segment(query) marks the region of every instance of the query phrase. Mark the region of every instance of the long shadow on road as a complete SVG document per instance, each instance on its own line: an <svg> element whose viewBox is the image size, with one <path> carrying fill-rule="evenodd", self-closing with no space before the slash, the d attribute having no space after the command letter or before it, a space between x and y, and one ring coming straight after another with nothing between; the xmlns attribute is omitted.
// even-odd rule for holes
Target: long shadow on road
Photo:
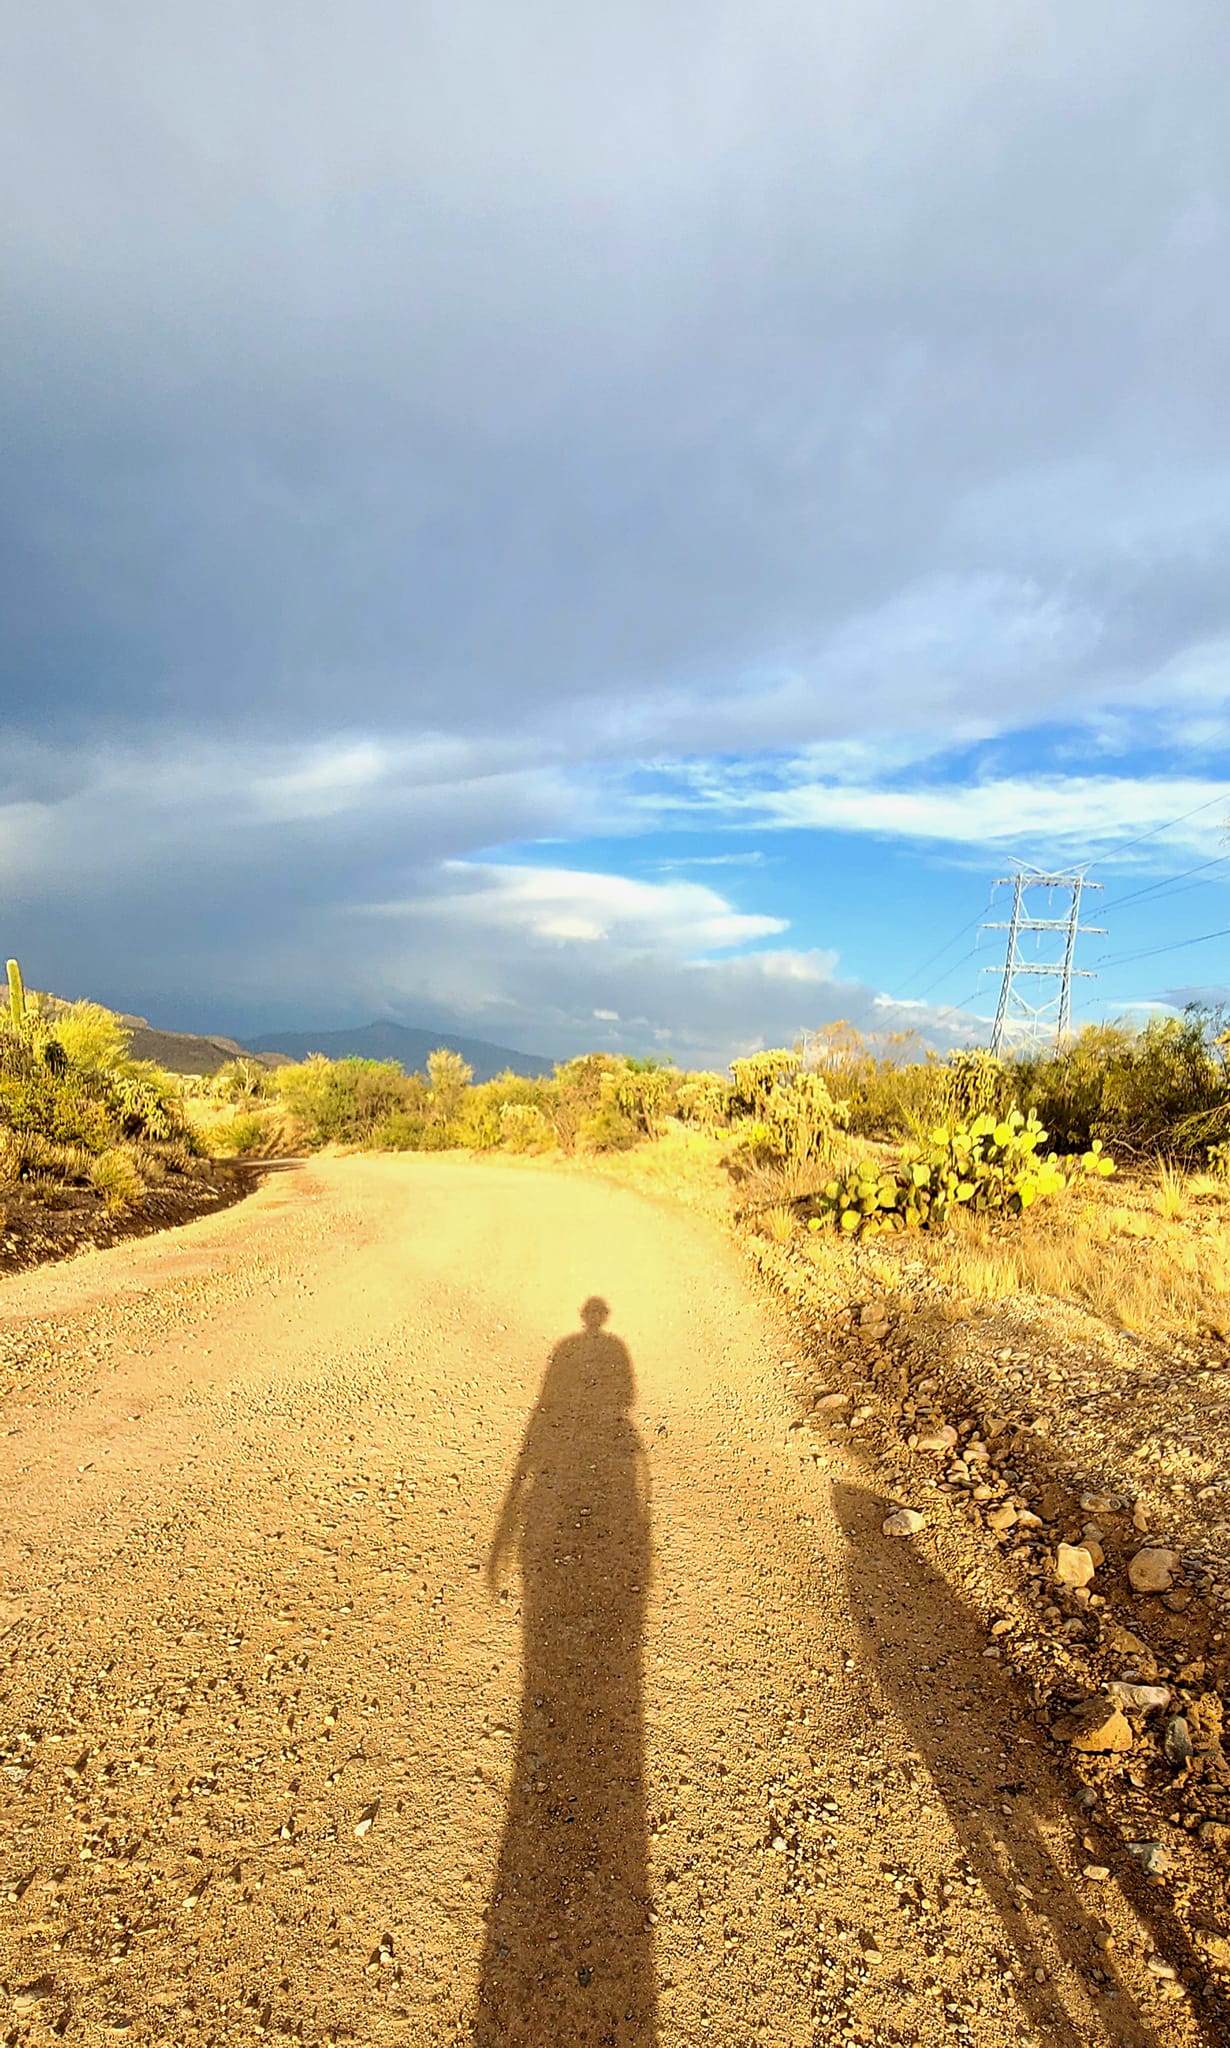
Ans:
<svg viewBox="0 0 1230 2048"><path fill-rule="evenodd" d="M488 1561L489 1583L496 1589L510 1563L520 1567L523 1683L507 1813L487 1920L473 2038L476 2048L578 2048L587 2043L652 2048L657 2039L644 1786L642 1635L651 1556L646 1456L629 1414L636 1385L625 1344L604 1329L608 1307L595 1297L582 1309L582 1329L554 1347L504 1501Z"/></svg>
<svg viewBox="0 0 1230 2048"><path fill-rule="evenodd" d="M1055 1853L1075 1824L1054 1782L1054 1766L1008 1675L984 1657L985 1632L942 1574L911 1544L895 1544L890 1574L885 1574L879 1528L886 1508L882 1497L858 1485L834 1483L832 1503L848 1542L846 1561L850 1612L864 1639L860 1664L875 1677L882 1701L911 1743L946 1808L971 1870L1004 1929L1003 1954L1014 1963L1022 2013L1048 2048L1085 2048L1095 2009L1108 2033L1127 2048L1161 2048L1180 2031L1143 2013L1099 1939L1103 1924L1098 1913L1062 1875ZM1165 1895L1124 1874L1135 1914L1162 1956L1188 1978L1203 1975ZM1230 2042L1221 2000L1195 2006L1196 2032L1208 2044ZM1130 1865L1124 1846L1093 1819L1103 1847L1087 1858ZM1066 2003L1060 1982L1084 1987Z"/></svg>

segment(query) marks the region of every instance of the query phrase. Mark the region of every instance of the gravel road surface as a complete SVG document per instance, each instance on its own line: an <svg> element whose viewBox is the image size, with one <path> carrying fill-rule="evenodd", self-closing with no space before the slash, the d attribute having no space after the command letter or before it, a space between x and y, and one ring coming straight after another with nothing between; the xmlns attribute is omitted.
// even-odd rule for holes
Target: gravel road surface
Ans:
<svg viewBox="0 0 1230 2048"><path fill-rule="evenodd" d="M1098 1878L1042 1734L985 1648L986 1635L917 1544L880 1534L888 1504L855 1461L818 1473L792 1433L783 1340L732 1248L704 1221L609 1184L512 1163L360 1156L276 1170L248 1202L185 1228L9 1279L0 1296L0 2043L401 2043L403 2048L971 2043L986 2048L1198 2043L1216 2038L1166 1968L1146 1906Z"/></svg>

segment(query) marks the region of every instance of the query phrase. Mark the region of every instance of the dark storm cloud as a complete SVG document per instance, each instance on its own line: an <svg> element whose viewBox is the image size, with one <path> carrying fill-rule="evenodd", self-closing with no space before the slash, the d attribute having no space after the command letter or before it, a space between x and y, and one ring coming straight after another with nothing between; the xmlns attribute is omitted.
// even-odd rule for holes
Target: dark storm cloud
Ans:
<svg viewBox="0 0 1230 2048"><path fill-rule="evenodd" d="M1225 11L1181 0L1032 0L768 4L484 5L80 4L51 0L8 23L0 95L0 253L6 280L2 368L0 842L14 943L36 940L60 982L209 990L264 974L311 997L322 938L352 910L348 966L365 999L551 1005L574 1021L613 1007L650 1039L687 1006L751 1033L770 983L820 1006L824 964L686 966L688 925L658 896L643 936L563 964L501 897L485 936L499 993L459 985L447 920L419 919L412 952L357 907L459 890L450 862L513 841L630 827L618 793L626 761L837 740L892 749L1110 700L1183 715L1189 745L1210 731L1224 672L1206 651L1230 634L1230 423L1221 392L1230 333Z"/></svg>
<svg viewBox="0 0 1230 2048"><path fill-rule="evenodd" d="M830 632L933 574L1019 578L1022 614L1048 593L1094 604L1118 667L1126 618L1160 653L1228 622L1224 579L1208 554L1127 562L1112 545L1076 568L1042 535L1013 534L1013 485L1076 451L1091 463L1090 515L1118 510L1164 451L1223 481L1230 431L1219 395L1228 329L1224 140L1213 12L1194 7L980 7L954 0L941 10L635 6L586 19L565 8L56 8L29 12L12 34L8 155L8 683L10 716L138 727L149 718L316 731L333 722L483 728L503 715L562 721L570 752L595 744L612 694L678 693L670 732L775 667L807 677ZM783 740L852 725L852 710L832 684L782 703ZM1051 695L1102 675L1098 647L1079 633L1040 665L1035 688ZM893 721L910 687L888 674L857 715ZM1001 516L964 532L959 508L993 489ZM956 644L952 688L977 704ZM1224 533L1230 504L1216 487L1211 512Z"/></svg>

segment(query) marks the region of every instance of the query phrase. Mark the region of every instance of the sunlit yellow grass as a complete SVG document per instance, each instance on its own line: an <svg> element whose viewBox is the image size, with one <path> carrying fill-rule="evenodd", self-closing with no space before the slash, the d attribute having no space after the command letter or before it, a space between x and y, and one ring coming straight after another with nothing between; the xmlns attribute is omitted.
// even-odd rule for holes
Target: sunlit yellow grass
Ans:
<svg viewBox="0 0 1230 2048"><path fill-rule="evenodd" d="M1117 1326L1143 1333L1230 1333L1230 1231L1226 1223L1227 1187L1206 1177L1187 1179L1169 1173L1159 1178L1138 1206L1077 1192L1014 1226L992 1228L977 1218L963 1218L949 1234L925 1241L926 1255L941 1278L975 1304L995 1303L1018 1291L1070 1300Z"/></svg>

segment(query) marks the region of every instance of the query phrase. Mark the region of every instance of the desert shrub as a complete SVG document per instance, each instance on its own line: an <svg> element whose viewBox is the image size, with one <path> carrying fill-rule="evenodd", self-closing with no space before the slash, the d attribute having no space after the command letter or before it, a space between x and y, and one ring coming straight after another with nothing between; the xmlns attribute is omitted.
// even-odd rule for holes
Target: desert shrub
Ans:
<svg viewBox="0 0 1230 2048"><path fill-rule="evenodd" d="M665 1120L676 1108L680 1077L672 1067L653 1059L639 1060L630 1059L625 1064L623 1072L612 1083L615 1107L631 1122L639 1137L659 1137L665 1128Z"/></svg>
<svg viewBox="0 0 1230 2048"><path fill-rule="evenodd" d="M1097 1140L1075 1167L1066 1167L1054 1152L1042 1153L1047 1134L1035 1116L1013 1109L1002 1120L988 1113L970 1123L936 1127L926 1146L906 1148L897 1164L882 1164L868 1156L825 1184L810 1224L814 1228L831 1219L845 1234L942 1228L959 1209L972 1214L1019 1215L1040 1199L1060 1192L1076 1172L1105 1177L1115 1168Z"/></svg>
<svg viewBox="0 0 1230 2048"><path fill-rule="evenodd" d="M77 1001L56 1005L48 1021L53 1040L60 1046L69 1066L86 1073L115 1074L128 1065L131 1034L116 1014L93 1002Z"/></svg>
<svg viewBox="0 0 1230 2048"><path fill-rule="evenodd" d="M461 1055L448 1048L440 1048L430 1054L427 1062L430 1112L436 1123L449 1124L457 1117L467 1090L473 1078L473 1070Z"/></svg>
<svg viewBox="0 0 1230 2048"><path fill-rule="evenodd" d="M676 1112L681 1119L703 1131L712 1133L727 1126L730 1119L730 1105L733 1092L732 1083L722 1076L711 1072L697 1072L681 1077L676 1090Z"/></svg>
<svg viewBox="0 0 1230 2048"><path fill-rule="evenodd" d="M746 1120L745 1142L749 1152L794 1166L831 1158L845 1122L846 1104L834 1101L824 1076L815 1070L803 1070L799 1053L778 1049L731 1062L734 1085L731 1100L732 1115Z"/></svg>
<svg viewBox="0 0 1230 2048"><path fill-rule="evenodd" d="M266 1121L254 1112L237 1114L227 1122L214 1126L210 1134L213 1145L217 1151L237 1157L251 1156L259 1153L265 1148L268 1132Z"/></svg>
<svg viewBox="0 0 1230 2048"><path fill-rule="evenodd" d="M597 1115L603 1104L603 1083L621 1072L623 1063L610 1054L594 1053L557 1066L549 1097L543 1105L554 1129L557 1141L565 1152L576 1150L584 1126Z"/></svg>
<svg viewBox="0 0 1230 2048"><path fill-rule="evenodd" d="M398 1112L427 1116L429 1101L427 1087L420 1076L407 1076L397 1062L350 1058L332 1062L317 1055L300 1064L284 1066L273 1071L277 1096L302 1130L306 1143L366 1143L374 1130Z"/></svg>
<svg viewBox="0 0 1230 2048"><path fill-rule="evenodd" d="M0 1125L15 1131L34 1133L59 1143L84 1145L91 1152L103 1152L119 1133L115 1106L106 1090L91 1086L87 1079L72 1072L57 1074L32 1057L23 1071L14 1071L12 1065L0 1073Z"/></svg>
<svg viewBox="0 0 1230 2048"><path fill-rule="evenodd" d="M1154 1018L1139 1033L1121 1025L1090 1026L1052 1056L1018 1063L1023 1102L1037 1111L1063 1151L1083 1151L1096 1137L1132 1158L1160 1154L1193 1161L1204 1157L1210 1144L1230 1135L1230 1047L1222 1014L1192 1005L1179 1017Z"/></svg>
<svg viewBox="0 0 1230 2048"><path fill-rule="evenodd" d="M541 1117L544 1103L549 1097L551 1084L540 1080L505 1072L491 1081L467 1088L456 1123L459 1141L473 1150L491 1150L504 1143L504 1109L533 1108ZM553 1141L553 1129L544 1119L548 1143Z"/></svg>
<svg viewBox="0 0 1230 2048"><path fill-rule="evenodd" d="M998 1119L1009 1113L1015 1105L1018 1078L1009 1064L985 1048L954 1050L941 1069L948 1122L969 1123L988 1114Z"/></svg>
<svg viewBox="0 0 1230 2048"><path fill-rule="evenodd" d="M504 1102L498 1111L499 1141L506 1150L519 1153L547 1150L554 1143L554 1134L550 1121L540 1105L528 1102Z"/></svg>
<svg viewBox="0 0 1230 2048"><path fill-rule="evenodd" d="M125 1070L108 1076L109 1086L124 1136L131 1139L140 1138L163 1142L175 1139L190 1139L190 1129L184 1114L182 1098L174 1079L150 1063L130 1063Z"/></svg>
<svg viewBox="0 0 1230 2048"><path fill-rule="evenodd" d="M117 1145L105 1151L91 1161L91 1179L109 1213L123 1216L138 1207L146 1191L145 1186L131 1152Z"/></svg>
<svg viewBox="0 0 1230 2048"><path fill-rule="evenodd" d="M208 1092L217 1099L226 1102L268 1101L276 1094L273 1071L254 1059L237 1058L227 1062L208 1079Z"/></svg>

